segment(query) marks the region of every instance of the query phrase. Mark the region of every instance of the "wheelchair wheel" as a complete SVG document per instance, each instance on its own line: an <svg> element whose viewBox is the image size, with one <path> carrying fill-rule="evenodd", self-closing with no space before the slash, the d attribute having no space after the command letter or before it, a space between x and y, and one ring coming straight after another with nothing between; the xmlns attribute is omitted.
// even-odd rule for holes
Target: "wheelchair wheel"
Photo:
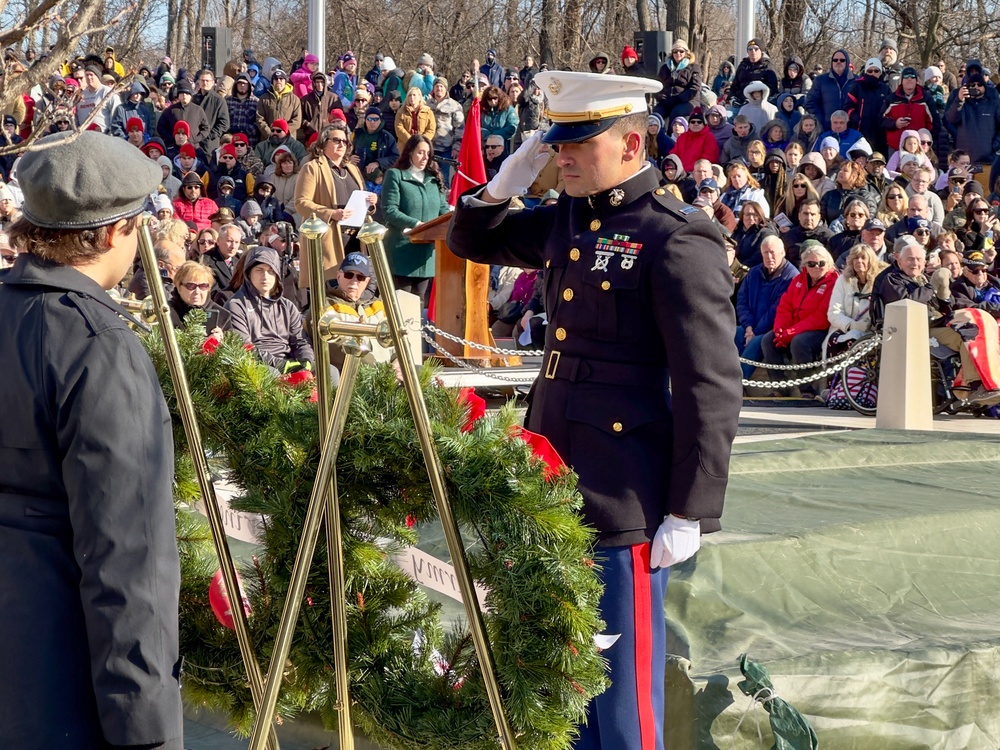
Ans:
<svg viewBox="0 0 1000 750"><path fill-rule="evenodd" d="M955 414L960 411L960 402L953 394L951 385L953 377L948 372L948 362L931 356L931 377L932 411L935 415L944 413Z"/></svg>
<svg viewBox="0 0 1000 750"><path fill-rule="evenodd" d="M840 376L844 385L844 393L847 400L854 410L865 416L874 416L877 410L876 399L877 395L881 347L875 347L859 360L841 370ZM855 341L855 346L863 345L869 340L870 336L865 336ZM859 381L856 374L859 369L864 374ZM851 370L855 373L853 378L849 379L848 374Z"/></svg>

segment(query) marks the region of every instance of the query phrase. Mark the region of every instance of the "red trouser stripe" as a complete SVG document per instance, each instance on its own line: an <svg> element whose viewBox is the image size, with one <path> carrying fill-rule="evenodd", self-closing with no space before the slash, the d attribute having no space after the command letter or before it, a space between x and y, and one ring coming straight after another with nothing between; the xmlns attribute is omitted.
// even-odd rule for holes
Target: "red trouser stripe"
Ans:
<svg viewBox="0 0 1000 750"><path fill-rule="evenodd" d="M642 750L655 750L655 715L652 703L652 677L651 673L653 644L651 625L650 562L650 544L632 545L633 584L635 639L635 669L639 725Z"/></svg>

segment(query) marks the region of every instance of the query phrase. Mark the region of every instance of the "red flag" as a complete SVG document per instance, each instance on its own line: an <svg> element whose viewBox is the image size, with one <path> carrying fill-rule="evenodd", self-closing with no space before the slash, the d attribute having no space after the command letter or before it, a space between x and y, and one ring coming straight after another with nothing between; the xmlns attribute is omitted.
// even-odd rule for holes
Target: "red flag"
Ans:
<svg viewBox="0 0 1000 750"><path fill-rule="evenodd" d="M449 200L449 205L455 205L461 194L478 185L484 184L487 180L482 149L482 141L480 117L480 100L476 97L471 105L465 121L465 128L462 141L455 175L453 179Z"/></svg>

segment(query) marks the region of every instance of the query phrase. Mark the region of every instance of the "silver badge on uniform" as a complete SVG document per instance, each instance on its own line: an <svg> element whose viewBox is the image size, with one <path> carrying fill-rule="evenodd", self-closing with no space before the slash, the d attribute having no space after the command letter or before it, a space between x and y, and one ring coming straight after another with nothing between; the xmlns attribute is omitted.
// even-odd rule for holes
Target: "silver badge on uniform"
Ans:
<svg viewBox="0 0 1000 750"><path fill-rule="evenodd" d="M612 252L602 251L597 251L596 254L594 266L589 270L594 271L600 271L607 272L609 262L613 254Z"/></svg>
<svg viewBox="0 0 1000 750"><path fill-rule="evenodd" d="M609 200L612 206L617 207L623 203L625 196L625 194L623 190L619 188L615 188L610 191Z"/></svg>
<svg viewBox="0 0 1000 750"><path fill-rule="evenodd" d="M621 261L621 269L626 270L630 270L633 266L635 260L635 256L629 255L623 255Z"/></svg>

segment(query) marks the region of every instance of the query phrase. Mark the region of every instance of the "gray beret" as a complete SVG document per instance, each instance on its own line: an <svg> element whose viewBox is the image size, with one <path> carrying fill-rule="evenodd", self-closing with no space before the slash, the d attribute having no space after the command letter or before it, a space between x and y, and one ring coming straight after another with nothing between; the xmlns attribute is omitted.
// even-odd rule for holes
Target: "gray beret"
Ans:
<svg viewBox="0 0 1000 750"><path fill-rule="evenodd" d="M104 226L135 215L141 211L148 196L156 191L162 179L162 168L125 140L92 131L84 131L65 144L74 134L69 132L50 135L39 140L36 144L50 147L38 150L30 149L20 160L17 173L19 185L23 193L22 215L37 227L52 229L86 229Z"/></svg>

